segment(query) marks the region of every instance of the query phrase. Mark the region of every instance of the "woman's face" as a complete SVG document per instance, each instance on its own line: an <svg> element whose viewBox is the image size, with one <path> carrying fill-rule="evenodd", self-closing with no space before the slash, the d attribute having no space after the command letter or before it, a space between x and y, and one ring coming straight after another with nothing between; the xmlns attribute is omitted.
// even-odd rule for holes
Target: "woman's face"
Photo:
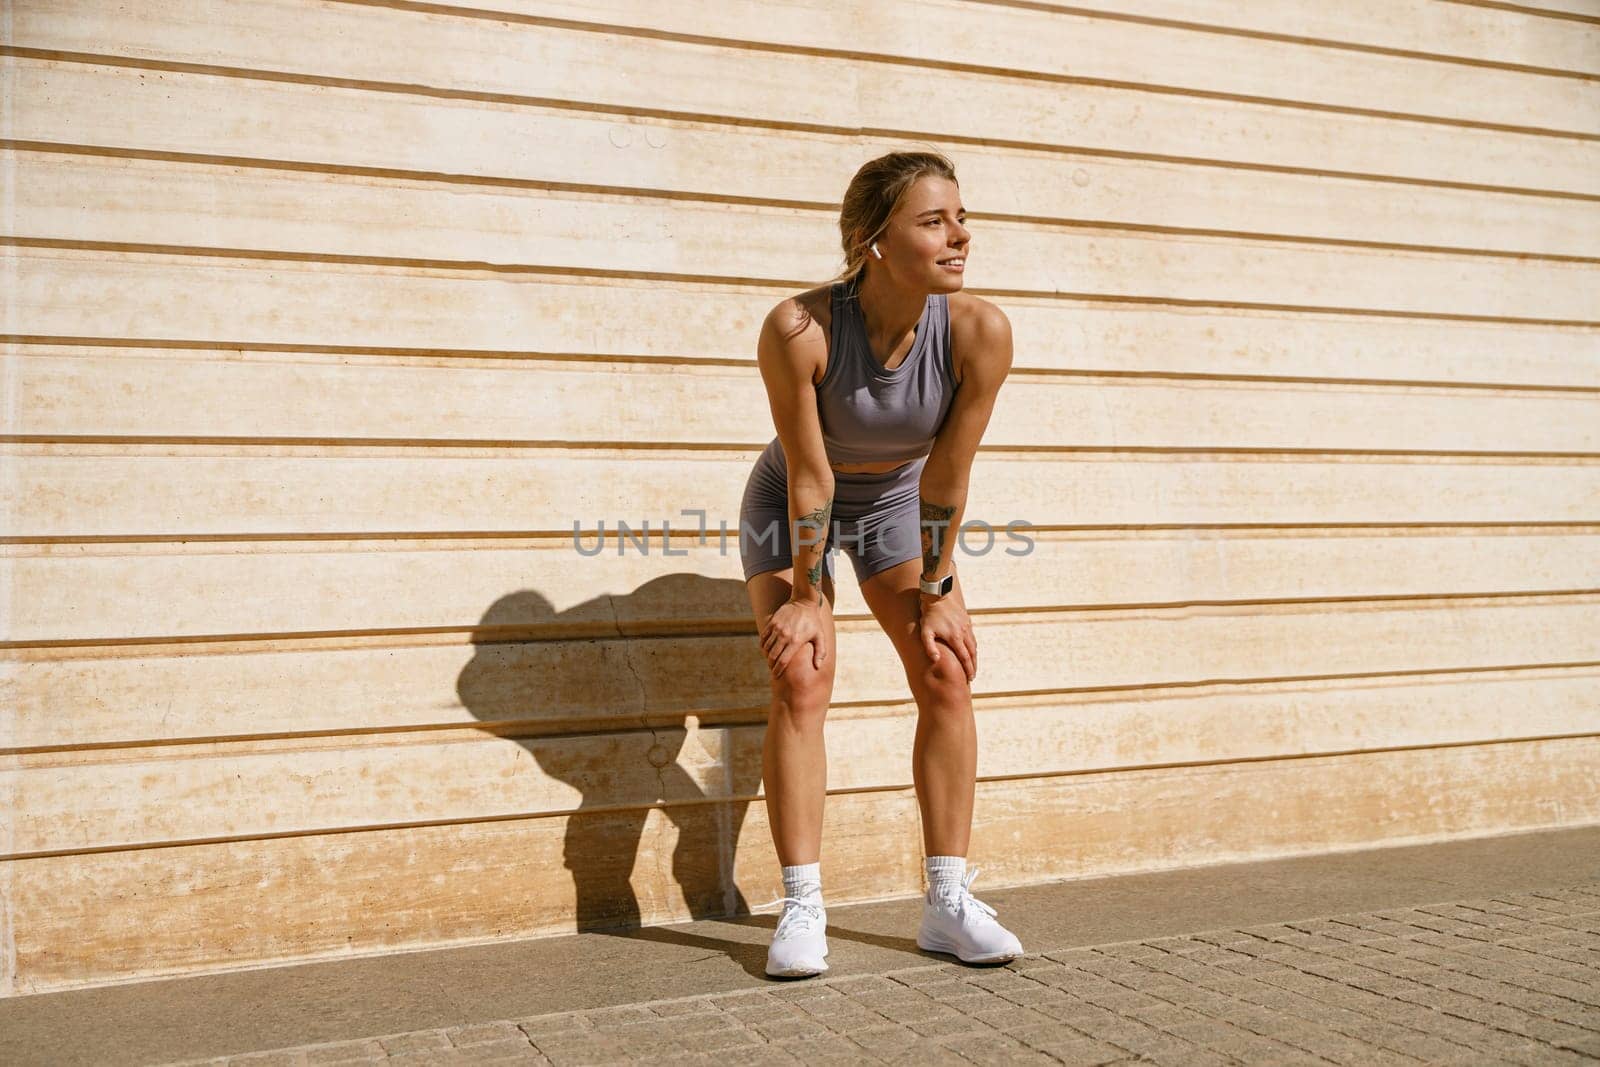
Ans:
<svg viewBox="0 0 1600 1067"><path fill-rule="evenodd" d="M882 264L895 280L906 287L944 293L959 291L963 288L965 259L970 243L970 235L964 225L965 215L957 184L942 177L926 176L917 180L907 192L878 245L883 260L870 259L874 268Z"/></svg>

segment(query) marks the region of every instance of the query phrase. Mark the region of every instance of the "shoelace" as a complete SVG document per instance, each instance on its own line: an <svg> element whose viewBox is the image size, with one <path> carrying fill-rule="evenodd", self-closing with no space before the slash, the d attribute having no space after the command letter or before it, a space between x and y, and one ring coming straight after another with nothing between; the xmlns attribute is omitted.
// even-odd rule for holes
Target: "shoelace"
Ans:
<svg viewBox="0 0 1600 1067"><path fill-rule="evenodd" d="M778 904L786 905L775 932L775 939L785 940L795 936L804 936L812 932L815 925L823 921L823 905L815 901L791 897L782 897L770 903L768 907Z"/></svg>
<svg viewBox="0 0 1600 1067"><path fill-rule="evenodd" d="M956 913L964 917L970 913L975 922L984 923L993 921L997 910L971 895L970 888L980 869L975 867L966 873L962 881L959 895L951 894Z"/></svg>

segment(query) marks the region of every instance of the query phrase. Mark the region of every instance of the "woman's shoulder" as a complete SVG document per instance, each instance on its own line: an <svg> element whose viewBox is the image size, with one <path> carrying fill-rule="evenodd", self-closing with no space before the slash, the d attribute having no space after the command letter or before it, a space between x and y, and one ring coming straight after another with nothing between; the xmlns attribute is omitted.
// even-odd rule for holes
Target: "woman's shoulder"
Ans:
<svg viewBox="0 0 1600 1067"><path fill-rule="evenodd" d="M831 324L830 283L798 293L786 296L773 305L766 315L763 332L775 337L788 359L802 366L815 384L825 374L829 329Z"/></svg>
<svg viewBox="0 0 1600 1067"><path fill-rule="evenodd" d="M975 295L962 291L949 294L947 304L952 331L959 329L965 331L991 329L1009 321L1005 313L998 305Z"/></svg>
<svg viewBox="0 0 1600 1067"><path fill-rule="evenodd" d="M768 311L767 319L786 335L802 334L814 329L820 329L825 334L831 322L831 282L801 292L783 297Z"/></svg>
<svg viewBox="0 0 1600 1067"><path fill-rule="evenodd" d="M983 298L964 292L949 294L947 306L950 325L952 366L958 383L965 378L965 357L997 351L1002 342L1009 342L1010 324L1008 316L999 306ZM1004 343L1005 348L1009 360L1009 343Z"/></svg>

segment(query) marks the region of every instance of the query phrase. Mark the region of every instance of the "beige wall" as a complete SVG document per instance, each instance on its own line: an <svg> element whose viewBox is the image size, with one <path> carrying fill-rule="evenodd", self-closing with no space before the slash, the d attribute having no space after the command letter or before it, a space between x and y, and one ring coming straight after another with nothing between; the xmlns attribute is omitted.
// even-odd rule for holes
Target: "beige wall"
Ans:
<svg viewBox="0 0 1600 1067"><path fill-rule="evenodd" d="M735 551L674 532L675 551L578 556L570 525L677 521L688 507L734 523L745 472L773 430L752 356L759 319L777 298L837 270L835 205L854 167L879 152L932 143L957 161L976 242L968 283L1012 316L1017 363L975 468L968 516L1036 523L1034 554L959 559L984 646L976 696L982 749L974 861L997 884L1600 822L1600 4L1539 0L1546 13L1430 0L1103 0L1086 10L995 2L461 1L459 12L313 0L11 0L3 90L6 590L0 993L19 994L146 976L544 934L632 917L655 923L768 902L779 889L758 778L766 686ZM920 887L920 840L908 766L914 710L899 666L843 565L825 871L833 901L910 894Z"/></svg>

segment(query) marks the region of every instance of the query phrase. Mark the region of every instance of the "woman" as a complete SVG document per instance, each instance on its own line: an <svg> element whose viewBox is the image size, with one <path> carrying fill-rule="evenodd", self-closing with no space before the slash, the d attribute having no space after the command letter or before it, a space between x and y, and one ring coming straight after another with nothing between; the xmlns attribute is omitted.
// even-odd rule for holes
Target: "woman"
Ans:
<svg viewBox="0 0 1600 1067"><path fill-rule="evenodd" d="M977 668L977 647L954 566L955 537L963 517L971 464L1012 359L1010 323L999 307L961 292L970 239L952 163L934 152L888 154L863 165L846 190L839 221L846 268L836 281L782 300L765 318L758 343L758 360L777 432L749 474L741 507L740 545L747 587L771 676L772 700L763 752L765 795L785 888L784 909L769 950L767 974L799 977L825 972L827 952L819 860L826 777L823 725L834 682L833 551L842 546L849 555L863 596L899 654L919 710L912 758L929 882L917 944L971 963L1006 961L1022 955L1020 943L969 890L973 874L965 874L975 788L976 742L970 687Z"/></svg>

